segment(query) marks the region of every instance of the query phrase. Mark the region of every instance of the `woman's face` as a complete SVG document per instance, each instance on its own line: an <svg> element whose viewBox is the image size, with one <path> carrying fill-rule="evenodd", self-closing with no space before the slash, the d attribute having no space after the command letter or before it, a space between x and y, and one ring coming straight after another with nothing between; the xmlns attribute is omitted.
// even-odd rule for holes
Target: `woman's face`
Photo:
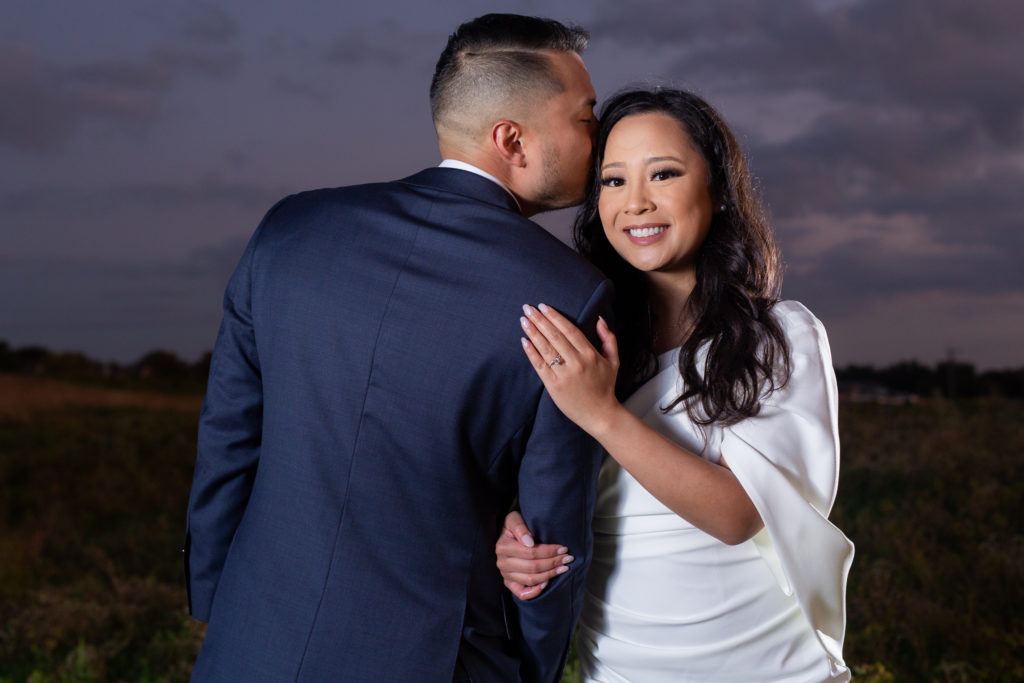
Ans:
<svg viewBox="0 0 1024 683"><path fill-rule="evenodd" d="M678 121L667 115L659 113L645 113L625 117L614 125L607 139L600 171L601 188L597 206L604 231L613 248L630 264L641 271L695 277L696 255L709 230L713 210L707 184L708 175L706 162Z"/></svg>

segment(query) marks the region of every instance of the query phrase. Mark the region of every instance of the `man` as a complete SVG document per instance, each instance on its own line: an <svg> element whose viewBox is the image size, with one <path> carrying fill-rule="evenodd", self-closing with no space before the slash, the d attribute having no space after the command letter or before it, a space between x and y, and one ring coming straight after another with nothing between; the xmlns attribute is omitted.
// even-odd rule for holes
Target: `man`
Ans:
<svg viewBox="0 0 1024 683"><path fill-rule="evenodd" d="M438 62L430 94L443 164L400 181L302 193L281 201L264 217L229 284L202 415L186 542L186 569L192 615L211 623L192 678L201 681L557 681L579 611L591 544L590 525L600 454L595 444L556 410L519 347L521 304L545 301L593 331L598 315L610 315L610 286L596 270L524 216L581 201L594 131L594 93L580 53L588 35L552 21L509 15L486 15L459 27ZM578 559L537 600L518 604L503 591L492 550L504 516L517 496L524 518L540 539L561 539Z"/></svg>

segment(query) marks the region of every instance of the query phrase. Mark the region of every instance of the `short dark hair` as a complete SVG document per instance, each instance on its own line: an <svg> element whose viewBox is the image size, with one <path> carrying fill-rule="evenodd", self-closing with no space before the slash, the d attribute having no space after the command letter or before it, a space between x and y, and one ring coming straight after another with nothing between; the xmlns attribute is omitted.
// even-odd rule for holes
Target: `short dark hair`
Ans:
<svg viewBox="0 0 1024 683"><path fill-rule="evenodd" d="M582 53L589 41L589 33L577 26L566 26L555 20L511 14L495 14L491 13L461 24L450 36L436 66L430 89L430 102L435 127L466 129L466 122L457 120L455 112L469 110L484 103L527 102L538 94L561 92L563 86L552 70L549 60L540 52L546 50Z"/></svg>
<svg viewBox="0 0 1024 683"><path fill-rule="evenodd" d="M644 276L614 251L604 232L599 216L600 170L609 134L618 122L627 117L642 114L662 114L677 121L707 164L707 187L712 201L718 208L697 257L697 282L684 308L693 328L680 351L678 364L685 388L669 407L683 404L696 424L730 424L757 414L764 396L787 382L791 368L788 341L770 310L779 299L782 276L781 257L762 201L755 188L742 149L725 121L711 105L693 93L677 89L654 87L625 90L611 97L602 107L591 175L585 199L575 222L574 236L577 249L609 276L616 288L616 309L622 365L627 381L641 382L649 377L654 365L653 314L647 302L650 294ZM698 354L707 345L706 357Z"/></svg>

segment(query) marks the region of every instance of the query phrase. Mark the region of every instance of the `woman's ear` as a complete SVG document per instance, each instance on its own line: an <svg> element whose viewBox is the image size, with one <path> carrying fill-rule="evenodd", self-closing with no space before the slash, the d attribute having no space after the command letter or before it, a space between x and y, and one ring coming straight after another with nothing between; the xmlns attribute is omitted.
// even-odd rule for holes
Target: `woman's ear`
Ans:
<svg viewBox="0 0 1024 683"><path fill-rule="evenodd" d="M493 126L491 132L491 142L503 162L510 166L517 167L526 167L526 155L521 143L522 131L521 125L516 122L508 120L499 120Z"/></svg>

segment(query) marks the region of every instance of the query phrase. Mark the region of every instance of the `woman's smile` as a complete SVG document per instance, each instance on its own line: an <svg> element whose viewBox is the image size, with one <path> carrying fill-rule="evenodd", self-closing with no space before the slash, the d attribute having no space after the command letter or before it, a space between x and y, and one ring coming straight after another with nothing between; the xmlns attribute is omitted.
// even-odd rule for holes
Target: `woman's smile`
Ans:
<svg viewBox="0 0 1024 683"><path fill-rule="evenodd" d="M664 224L644 224L626 227L625 232L629 234L630 239L634 244L643 245L651 244L660 240L670 227Z"/></svg>

